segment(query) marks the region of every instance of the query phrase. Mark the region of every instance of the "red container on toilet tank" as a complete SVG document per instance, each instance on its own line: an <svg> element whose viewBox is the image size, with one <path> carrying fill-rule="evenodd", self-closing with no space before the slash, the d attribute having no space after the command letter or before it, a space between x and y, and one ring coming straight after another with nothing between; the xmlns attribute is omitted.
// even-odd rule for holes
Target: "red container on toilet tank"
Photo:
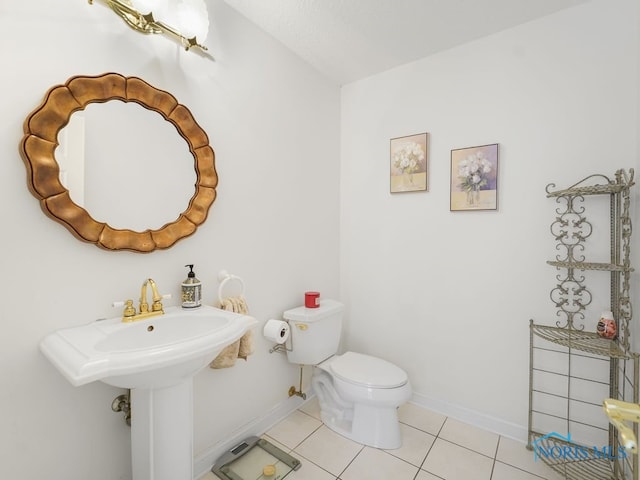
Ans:
<svg viewBox="0 0 640 480"><path fill-rule="evenodd" d="M319 299L320 294L319 292L307 291L309 292L305 292L305 307L310 308L317 308L320 306Z"/></svg>

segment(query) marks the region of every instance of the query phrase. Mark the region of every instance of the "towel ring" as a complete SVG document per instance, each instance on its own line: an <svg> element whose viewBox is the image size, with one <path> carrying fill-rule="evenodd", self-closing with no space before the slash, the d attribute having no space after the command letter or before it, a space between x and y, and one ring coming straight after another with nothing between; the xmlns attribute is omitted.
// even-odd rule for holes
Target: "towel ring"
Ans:
<svg viewBox="0 0 640 480"><path fill-rule="evenodd" d="M239 277L235 275L230 274L225 270L221 270L218 274L218 279L220 283L218 290L218 298L220 301L224 298L222 293L225 286L228 282L234 280L238 282L240 286L240 296L244 295L244 284L243 280Z"/></svg>

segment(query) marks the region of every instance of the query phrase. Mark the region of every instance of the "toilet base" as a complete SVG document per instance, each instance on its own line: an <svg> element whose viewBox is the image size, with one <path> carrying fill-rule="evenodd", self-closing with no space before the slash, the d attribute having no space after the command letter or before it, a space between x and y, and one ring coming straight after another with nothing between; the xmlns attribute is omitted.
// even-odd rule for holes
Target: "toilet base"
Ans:
<svg viewBox="0 0 640 480"><path fill-rule="evenodd" d="M357 404L353 406L352 419L339 419L330 413L321 410L321 419L326 426L337 433L353 441L369 446L388 450L400 448L402 444L402 438L396 407L383 408Z"/></svg>
<svg viewBox="0 0 640 480"><path fill-rule="evenodd" d="M382 449L396 449L402 447L402 438L398 416L398 406L408 400L412 388L408 383L392 395L398 402L368 402L363 398L359 401L348 400L339 394L332 378L329 374L321 369L317 368L312 378L312 386L319 400L322 421L328 428L345 437L359 443L369 446ZM391 391L383 392L381 394L390 394Z"/></svg>

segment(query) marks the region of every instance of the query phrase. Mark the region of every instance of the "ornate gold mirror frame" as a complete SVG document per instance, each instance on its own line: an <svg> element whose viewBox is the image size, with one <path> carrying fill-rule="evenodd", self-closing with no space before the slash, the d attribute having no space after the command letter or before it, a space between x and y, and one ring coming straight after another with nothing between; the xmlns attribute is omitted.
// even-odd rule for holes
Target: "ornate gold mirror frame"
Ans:
<svg viewBox="0 0 640 480"><path fill-rule="evenodd" d="M24 123L24 134L20 148L28 173L28 186L32 194L40 200L41 207L46 214L66 227L78 238L109 250L128 250L145 253L170 247L177 241L194 233L198 226L205 221L210 207L215 199L218 179L215 167L215 155L205 132L196 122L187 108L181 104L169 93L155 88L139 78L127 77L114 73L107 73L96 77L84 76L71 77L64 85L55 86L48 91L42 104L27 117ZM127 229L115 229L106 224L94 220L88 212L71 199L68 189L63 186L59 178L59 166L54 155L58 142L58 133L68 123L72 113L85 108L88 104L107 102L113 100L136 103L161 115L175 126L179 133L187 142L195 162L196 179L195 191L187 209L174 221L156 230L135 231Z"/></svg>

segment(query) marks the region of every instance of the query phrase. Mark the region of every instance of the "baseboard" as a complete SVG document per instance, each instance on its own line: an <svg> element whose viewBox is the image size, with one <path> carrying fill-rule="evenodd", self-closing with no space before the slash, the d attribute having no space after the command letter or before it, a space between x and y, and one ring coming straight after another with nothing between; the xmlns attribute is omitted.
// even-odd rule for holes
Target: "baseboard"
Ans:
<svg viewBox="0 0 640 480"><path fill-rule="evenodd" d="M264 415L254 419L228 435L224 441L219 442L194 459L194 478L198 479L208 473L215 462L221 455L237 445L247 438L253 435L260 436L294 411L301 407L306 401L298 397L290 397L277 405ZM494 433L525 443L527 438L527 431L526 427L508 422L467 408L414 392L410 402L416 405ZM307 399L311 399L315 395L310 389L307 393Z"/></svg>
<svg viewBox="0 0 640 480"><path fill-rule="evenodd" d="M265 414L245 424L235 431L230 433L225 440L219 442L204 452L198 455L194 460L194 479L198 479L208 473L218 458L223 454L239 444L248 437L253 436L260 436L280 421L302 406L305 402L301 397L290 397L277 405Z"/></svg>
<svg viewBox="0 0 640 480"><path fill-rule="evenodd" d="M477 427L521 442L526 442L528 432L526 427L499 419L470 409L421 394L414 393L410 401L419 406Z"/></svg>

